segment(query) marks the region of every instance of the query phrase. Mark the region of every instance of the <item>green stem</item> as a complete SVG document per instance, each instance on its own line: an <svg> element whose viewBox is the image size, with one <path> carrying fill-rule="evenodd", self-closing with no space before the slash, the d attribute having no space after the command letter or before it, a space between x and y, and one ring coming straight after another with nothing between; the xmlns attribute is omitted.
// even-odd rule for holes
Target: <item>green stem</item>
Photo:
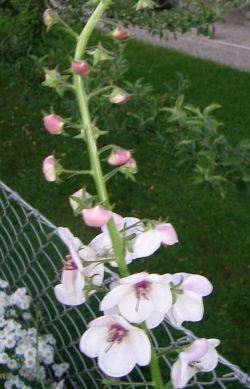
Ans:
<svg viewBox="0 0 250 389"><path fill-rule="evenodd" d="M77 40L78 40L79 36L63 19L57 14L56 17L58 21L62 24L67 32L73 37Z"/></svg>
<svg viewBox="0 0 250 389"><path fill-rule="evenodd" d="M153 341L152 341L150 333L145 324L146 323L142 323L140 326L146 333L150 342L151 346L151 355L150 370L153 383L153 386L158 389L164 389L164 385L160 369L159 362L156 352L154 348Z"/></svg>
<svg viewBox="0 0 250 389"><path fill-rule="evenodd" d="M89 100L94 97L110 89L114 89L114 85L111 85L95 90L88 95L88 98Z"/></svg>
<svg viewBox="0 0 250 389"><path fill-rule="evenodd" d="M92 130L92 126L88 104L88 99L85 90L83 81L80 76L74 75L74 85L84 129L85 129L86 139L90 159L91 169L93 172L95 182L100 201L106 204L107 209L111 209L110 203L100 162L95 138ZM74 60L80 60L83 56L89 39L96 25L101 18L103 14L110 2L110 0L102 0L97 7L88 21L80 35L78 41L75 52ZM107 225L119 270L121 277L129 276L129 273L125 262L123 249L122 240L117 230L113 219L111 218Z"/></svg>

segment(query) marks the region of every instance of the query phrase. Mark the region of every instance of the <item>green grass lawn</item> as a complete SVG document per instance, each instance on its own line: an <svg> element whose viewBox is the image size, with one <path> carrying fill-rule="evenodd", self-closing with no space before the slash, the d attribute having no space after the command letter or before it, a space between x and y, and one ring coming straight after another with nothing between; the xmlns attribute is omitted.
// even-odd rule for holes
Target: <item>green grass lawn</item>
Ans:
<svg viewBox="0 0 250 389"><path fill-rule="evenodd" d="M139 167L136 184L117 176L109 188L112 201L116 203L116 211L123 215L131 215L143 218L168 218L174 224L179 236L179 245L166 249L161 249L154 258L136 261L133 265L133 269L172 273L181 271L205 274L214 283L214 293L205 300L205 316L202 323L188 326L199 336L220 338L222 342L219 352L244 369L249 370L250 353L249 348L250 289L249 284L250 267L249 263L250 251L250 199L246 192L229 191L226 201L207 188L193 186L190 174L176 169L174 160L167 153L163 153L160 145L149 142L147 136L136 137L134 133L115 134L111 132L110 141L136 150L136 157ZM11 77L17 77L10 70L2 67L4 77L1 80L0 137L0 159L1 179L18 192L26 200L57 225L69 226L86 244L94 232L86 229L80 219L74 219L68 204L68 196L83 184L78 178L58 185L48 183L42 178L41 163L44 157L56 150L60 157L70 157L72 165L85 166L86 155L84 146L75 140L50 136L43 130L41 110L48 110L53 102L53 94L36 82L29 81L29 90L24 95L25 71L13 86ZM239 71L170 51L131 41L126 48L126 57L131 61L131 69L128 74L130 81L142 76L160 93L164 92L162 84L176 80L176 71L188 74L192 85L186 94L188 102L204 107L212 101L220 102L223 107L217 115L225 124L224 132L233 143L249 135L250 112L249 101L250 74ZM91 192L93 185L87 181Z"/></svg>

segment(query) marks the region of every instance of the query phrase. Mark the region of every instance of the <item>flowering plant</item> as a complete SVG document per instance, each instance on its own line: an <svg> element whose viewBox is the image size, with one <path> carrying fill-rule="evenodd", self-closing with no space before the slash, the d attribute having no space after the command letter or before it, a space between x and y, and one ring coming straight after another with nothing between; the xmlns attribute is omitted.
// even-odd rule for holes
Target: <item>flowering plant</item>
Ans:
<svg viewBox="0 0 250 389"><path fill-rule="evenodd" d="M62 389L64 381L63 377L70 366L66 363L62 363L58 364L54 362L54 354L56 342L54 338L51 334L41 335L37 327L31 326L32 322L32 316L30 312L31 297L27 293L26 288L19 288L13 293L9 294L5 291L9 286L7 281L0 279L0 378L1 388L8 389L20 388L23 389L31 389L35 386L44 389L46 383L46 388L55 389ZM53 372L54 382L46 376L48 368Z"/></svg>
<svg viewBox="0 0 250 389"><path fill-rule="evenodd" d="M76 131L75 138L86 143L90 161L90 168L86 170L67 170L52 154L43 160L43 172L46 180L51 182L61 180L62 175L90 175L95 182L97 193L92 195L86 191L85 187L79 188L70 196L70 203L75 216L80 215L87 226L94 228L101 228L101 232L87 245L71 233L69 229L60 226L57 233L68 249L59 284L55 286L55 294L60 303L67 305L79 305L84 303L92 293L98 292L102 288L105 272L109 267L117 268L120 277L110 284L110 291L105 295L100 304L102 315L89 323L89 327L80 340L80 351L91 358L97 358L99 368L109 377L120 378L130 373L136 365L143 366L150 365L151 379L148 385L160 389L172 386L175 389L183 388L195 373L212 370L217 365L218 355L215 349L220 341L212 339L200 339L185 348L177 348L180 353L172 368L171 381L165 382L160 367L157 353L151 339L150 330L156 327L166 319L174 326L178 328L186 321L198 321L202 319L204 311L203 298L212 292L212 284L205 276L185 273L169 274L150 274L145 271L131 275L128 264L140 258L149 258L162 246L168 247L178 243L177 234L172 224L166 221L143 220L133 217L123 217L114 212L114 207L110 202L106 184L117 172L133 179L138 169L132 151L117 145L108 145L98 148L98 138L104 133L96 127L96 118L90 118L91 94L87 95L85 86L91 76L97 72L103 61L112 61L113 56L99 43L96 47L88 49L87 45L92 32L111 2L110 0L92 1L95 8L79 36L54 10L45 10L44 15L45 25L49 28L57 23L61 24L77 42L74 56L70 66L73 85L69 83L69 76L60 74L57 70L52 71L45 69L45 85L54 88L61 96L67 88L76 94L80 115L78 124L52 113L44 117L45 128L52 135L69 135L67 128ZM118 105L125 104L131 97L116 84L108 96L110 103ZM152 3L148 1L139 1L136 6L137 11L143 9ZM103 159L112 169L104 175L102 164ZM128 34L119 30L120 42L128 38ZM109 85L94 92L96 96L109 89ZM117 27L112 35L117 41ZM114 383L108 379L103 382Z"/></svg>

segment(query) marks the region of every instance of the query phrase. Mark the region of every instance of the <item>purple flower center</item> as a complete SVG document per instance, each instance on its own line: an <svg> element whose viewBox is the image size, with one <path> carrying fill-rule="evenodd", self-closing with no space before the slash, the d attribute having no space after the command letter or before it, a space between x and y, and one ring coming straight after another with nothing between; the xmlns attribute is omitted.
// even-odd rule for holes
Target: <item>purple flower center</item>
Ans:
<svg viewBox="0 0 250 389"><path fill-rule="evenodd" d="M117 323L113 324L112 324L109 330L108 337L107 341L111 343L117 342L119 343L124 339L122 338L126 337L129 331Z"/></svg>
<svg viewBox="0 0 250 389"><path fill-rule="evenodd" d="M148 293L150 289L151 285L151 282L146 280L142 280L144 281L139 282L134 285L136 296L136 297L138 300L143 298L148 299Z"/></svg>
<svg viewBox="0 0 250 389"><path fill-rule="evenodd" d="M66 258L64 266L64 270L77 270L78 268L76 264L73 260L71 256L69 255L67 255Z"/></svg>

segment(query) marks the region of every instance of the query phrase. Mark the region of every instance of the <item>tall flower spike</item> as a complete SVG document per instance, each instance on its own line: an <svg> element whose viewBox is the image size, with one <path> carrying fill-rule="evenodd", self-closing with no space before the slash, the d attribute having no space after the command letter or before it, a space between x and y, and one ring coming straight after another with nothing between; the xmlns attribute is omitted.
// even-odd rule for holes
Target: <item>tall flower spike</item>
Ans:
<svg viewBox="0 0 250 389"><path fill-rule="evenodd" d="M129 324L125 319L118 315L106 315L96 319L89 323L89 328L82 336L80 340L80 351L92 358L98 357L98 365L105 374L112 377L121 377L129 374L136 364L143 366L150 364L151 354L151 348L149 340L144 331Z"/></svg>
<svg viewBox="0 0 250 389"><path fill-rule="evenodd" d="M218 363L218 354L215 348L219 345L220 341L216 339L206 339L202 338L194 341L192 345L188 347L182 352L180 354L177 360L173 365L171 371L171 378L174 389L180 389L184 388L189 381L196 373L201 372L208 372L214 370Z"/></svg>

